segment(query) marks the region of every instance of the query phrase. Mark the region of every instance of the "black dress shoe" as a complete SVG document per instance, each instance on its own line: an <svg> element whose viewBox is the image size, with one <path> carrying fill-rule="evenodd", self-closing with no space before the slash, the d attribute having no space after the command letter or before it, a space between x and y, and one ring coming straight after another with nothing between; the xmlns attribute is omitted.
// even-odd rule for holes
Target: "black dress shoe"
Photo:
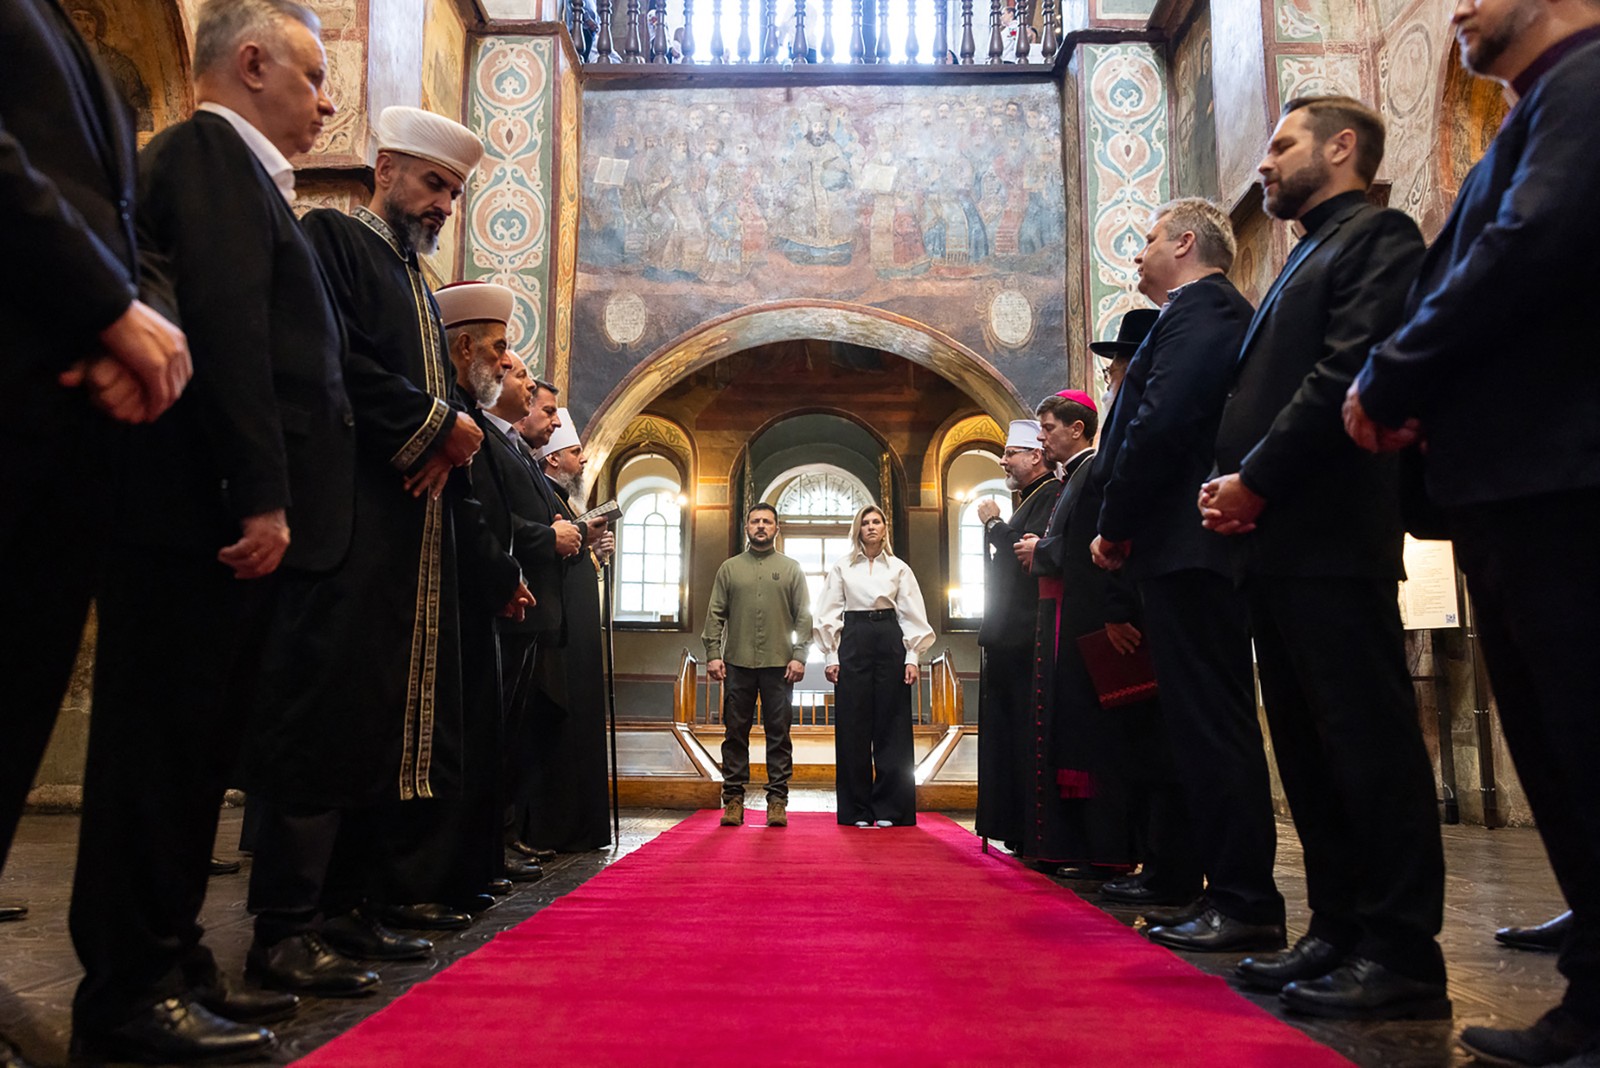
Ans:
<svg viewBox="0 0 1600 1068"><path fill-rule="evenodd" d="M346 914L325 920L320 933L328 945L344 956L360 960L414 960L427 958L433 949L433 943L425 939L402 935L384 926L359 908Z"/></svg>
<svg viewBox="0 0 1600 1068"><path fill-rule="evenodd" d="M510 879L504 878L490 880L485 887L485 892L492 896L504 896L513 892L514 886Z"/></svg>
<svg viewBox="0 0 1600 1068"><path fill-rule="evenodd" d="M1186 906L1196 896L1192 893L1175 892L1159 887L1154 887L1141 884L1122 887L1109 882L1100 886L1099 897L1108 902L1119 905L1129 905L1144 908L1155 906Z"/></svg>
<svg viewBox="0 0 1600 1068"><path fill-rule="evenodd" d="M1549 1010L1529 1028L1495 1028L1476 1026L1464 1028L1458 1039L1461 1046L1478 1060L1486 1064L1510 1066L1532 1066L1555 1065L1575 1057L1600 1036L1595 1027L1582 1023L1561 1006Z"/></svg>
<svg viewBox="0 0 1600 1068"><path fill-rule="evenodd" d="M1101 887L1102 892L1109 888L1117 892L1144 887L1147 881L1142 874L1128 874L1119 876L1106 880Z"/></svg>
<svg viewBox="0 0 1600 1068"><path fill-rule="evenodd" d="M21 905L8 905L6 906L0 906L0 922L20 920L28 914L28 907ZM5 1062L0 1062L1 1066Z"/></svg>
<svg viewBox="0 0 1600 1068"><path fill-rule="evenodd" d="M34 1064L23 1057L20 1051L4 1038L0 1038L0 1068L34 1068Z"/></svg>
<svg viewBox="0 0 1600 1068"><path fill-rule="evenodd" d="M1495 934L1496 941L1511 948L1539 951L1559 951L1572 925L1572 912L1569 910L1541 924L1525 927L1509 927L1498 930Z"/></svg>
<svg viewBox="0 0 1600 1068"><path fill-rule="evenodd" d="M327 997L346 997L363 996L374 992L380 981L378 975L333 952L318 934L308 932L289 937L271 946L253 943L246 957L245 976L265 987Z"/></svg>
<svg viewBox="0 0 1600 1068"><path fill-rule="evenodd" d="M440 930L460 930L471 925L471 915L457 910L448 905L437 903L421 903L419 904L382 906L375 911L375 918L387 926L405 929Z"/></svg>
<svg viewBox="0 0 1600 1068"><path fill-rule="evenodd" d="M299 1005L299 998L291 993L251 988L236 984L217 972L211 985L196 988L191 992L194 1000L216 1015L235 1022L256 1024L273 1022L286 1019L294 1015Z"/></svg>
<svg viewBox="0 0 1600 1068"><path fill-rule="evenodd" d="M274 1037L269 1030L224 1019L193 1000L169 998L150 1007L132 1020L106 1031L74 1034L71 1051L74 1060L115 1060L159 1064L239 1059L257 1056L274 1046Z"/></svg>
<svg viewBox="0 0 1600 1068"><path fill-rule="evenodd" d="M1259 957L1247 957L1237 966L1236 974L1242 984L1250 988L1266 992L1280 992L1287 983L1318 978L1329 973L1342 962L1345 954L1339 947L1309 934L1299 939L1293 948L1283 952Z"/></svg>
<svg viewBox="0 0 1600 1068"><path fill-rule="evenodd" d="M496 902L496 898L489 893L480 893L482 894L471 895L461 902L452 902L451 906L471 916L475 916L493 906Z"/></svg>
<svg viewBox="0 0 1600 1068"><path fill-rule="evenodd" d="M1202 895L1184 905L1167 908L1151 908L1140 912L1148 928L1160 926L1171 927L1187 923L1197 918L1210 907L1208 899Z"/></svg>
<svg viewBox="0 0 1600 1068"><path fill-rule="evenodd" d="M1288 983L1280 994L1280 1002L1287 1011L1319 1017L1384 1020L1395 1019L1449 1019L1453 1012L1444 983L1411 979L1366 958L1350 957L1339 967L1322 977Z"/></svg>
<svg viewBox="0 0 1600 1068"><path fill-rule="evenodd" d="M544 876L542 865L535 861L527 861L518 863L508 862L506 866L506 878L514 882L528 883L540 881Z"/></svg>
<svg viewBox="0 0 1600 1068"><path fill-rule="evenodd" d="M1149 940L1168 948L1194 952L1272 951L1284 948L1287 941L1283 925L1250 924L1226 916L1213 907L1208 907L1194 919L1171 927L1159 926L1148 930Z"/></svg>
<svg viewBox="0 0 1600 1068"><path fill-rule="evenodd" d="M239 873L243 867L239 861L224 861L213 856L209 862L209 875L214 877Z"/></svg>
<svg viewBox="0 0 1600 1068"><path fill-rule="evenodd" d="M555 850L538 848L532 846L518 839L514 839L508 844L509 848L525 857L542 862L553 859L557 854Z"/></svg>

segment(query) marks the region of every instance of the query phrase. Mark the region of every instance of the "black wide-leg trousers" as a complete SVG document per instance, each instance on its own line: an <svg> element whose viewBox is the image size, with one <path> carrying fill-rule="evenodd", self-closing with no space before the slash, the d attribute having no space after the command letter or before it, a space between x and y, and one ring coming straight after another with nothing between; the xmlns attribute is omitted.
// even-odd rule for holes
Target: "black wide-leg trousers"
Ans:
<svg viewBox="0 0 1600 1068"><path fill-rule="evenodd" d="M891 614L883 619L846 619L839 648L840 672L835 691L835 735L837 820L842 825L885 820L897 825L915 825L914 747L911 718L911 687L905 684L906 649L898 620Z"/></svg>

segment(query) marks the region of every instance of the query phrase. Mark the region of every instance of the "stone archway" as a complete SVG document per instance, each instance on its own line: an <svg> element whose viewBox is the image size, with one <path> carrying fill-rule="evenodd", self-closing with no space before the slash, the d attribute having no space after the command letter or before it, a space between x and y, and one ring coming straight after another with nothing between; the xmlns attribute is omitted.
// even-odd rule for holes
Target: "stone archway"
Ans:
<svg viewBox="0 0 1600 1068"><path fill-rule="evenodd" d="M917 321L876 308L843 302L790 300L748 307L711 320L676 338L645 358L615 387L594 413L585 429L585 449L592 463L602 466L632 420L661 392L690 374L736 352L767 343L810 338L873 346L926 367L960 387L998 421L1027 416L1027 407L1015 390L986 359L947 335Z"/></svg>

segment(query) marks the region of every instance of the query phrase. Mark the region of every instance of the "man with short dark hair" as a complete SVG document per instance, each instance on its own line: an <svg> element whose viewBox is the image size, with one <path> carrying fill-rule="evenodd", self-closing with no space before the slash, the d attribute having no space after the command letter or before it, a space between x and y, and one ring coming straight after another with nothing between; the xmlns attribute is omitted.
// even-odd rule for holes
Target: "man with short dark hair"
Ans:
<svg viewBox="0 0 1600 1068"><path fill-rule="evenodd" d="M771 505L761 501L748 508L745 525L748 544L746 551L722 563L715 578L703 634L709 680L723 683L723 827L743 824L745 787L749 779L749 740L758 694L762 711L767 767L767 826L786 826L788 786L792 772L791 707L793 685L804 675L806 651L812 631L809 591L799 564L774 548L779 528L777 512Z"/></svg>
<svg viewBox="0 0 1600 1068"><path fill-rule="evenodd" d="M1587 787L1600 756L1600 668L1596 611L1600 598L1600 381L1594 363L1594 295L1600 285L1594 250L1600 227L1594 206L1600 195L1600 128L1593 111L1600 94L1600 4L1592 0L1462 0L1453 16L1463 66L1515 93L1517 102L1484 157L1465 178L1447 222L1423 263L1400 329L1374 347L1345 400L1345 428L1364 449L1397 449L1423 438L1427 495L1441 508L1465 574L1505 736L1570 913L1558 966L1569 983L1561 1003L1528 1029L1466 1028L1460 1042L1481 1060L1506 1065L1600 1065L1600 810ZM1504 394L1508 352L1537 354L1516 364L1516 389L1529 403L1496 406L1494 445L1485 447L1483 399Z"/></svg>
<svg viewBox="0 0 1600 1068"><path fill-rule="evenodd" d="M1152 926L1150 940L1177 949L1214 952L1281 949L1284 943L1284 904L1273 878L1276 832L1268 770L1257 717L1246 604L1235 588L1225 540L1194 523L1194 492L1211 471L1215 439L1239 346L1253 309L1224 274L1234 257L1234 239L1226 212L1204 200L1189 197L1156 209L1143 251L1135 257L1142 293L1163 308L1131 363L1105 428L1093 473L1104 494L1092 551L1099 566L1122 570L1137 590L1161 697L1162 720L1178 779L1185 788L1195 846L1208 881L1204 896L1178 922ZM1116 900L1115 886L1102 892Z"/></svg>
<svg viewBox="0 0 1600 1068"><path fill-rule="evenodd" d="M1397 602L1403 534L1395 463L1360 451L1343 432L1339 405L1372 345L1393 331L1425 247L1411 218L1367 203L1373 148L1363 132L1382 120L1355 100L1291 100L1259 165L1269 214L1300 221L1306 231L1247 327L1216 441L1217 477L1203 486L1199 501L1205 527L1237 539L1235 560L1249 607L1263 698L1282 784L1303 846L1312 919L1308 933L1290 951L1241 963L1241 974L1258 987L1280 986L1285 1008L1310 1015L1365 1018L1447 1017L1451 1011L1437 936L1442 922L1444 868L1431 767L1421 735ZM1322 122L1327 115L1356 115L1349 124Z"/></svg>

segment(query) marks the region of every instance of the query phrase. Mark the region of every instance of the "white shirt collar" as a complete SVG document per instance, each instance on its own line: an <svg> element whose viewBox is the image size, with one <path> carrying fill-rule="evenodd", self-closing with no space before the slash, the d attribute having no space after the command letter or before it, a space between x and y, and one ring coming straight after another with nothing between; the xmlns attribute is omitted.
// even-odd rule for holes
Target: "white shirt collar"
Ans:
<svg viewBox="0 0 1600 1068"><path fill-rule="evenodd" d="M235 130L258 160L288 204L294 204L296 200L294 167L289 161L267 137L244 117L226 106L210 101L199 104L196 110L215 114L227 121Z"/></svg>
<svg viewBox="0 0 1600 1068"><path fill-rule="evenodd" d="M482 408L484 415L504 434L511 438L520 440L520 436L513 425L486 408Z"/></svg>

